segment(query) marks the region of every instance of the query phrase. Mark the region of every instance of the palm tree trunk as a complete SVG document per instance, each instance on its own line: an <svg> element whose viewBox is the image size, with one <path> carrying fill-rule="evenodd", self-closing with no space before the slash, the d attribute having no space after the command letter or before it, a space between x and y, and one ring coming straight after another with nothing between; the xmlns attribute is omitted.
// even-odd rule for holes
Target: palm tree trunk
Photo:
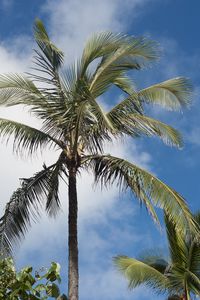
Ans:
<svg viewBox="0 0 200 300"><path fill-rule="evenodd" d="M69 201L68 227L69 234L68 237L68 249L69 253L68 262L68 299L71 300L78 300L78 288L79 284L78 261L78 250L77 227L77 215L78 211L77 200L76 177L76 168L74 167L70 167L69 170L69 185L68 189Z"/></svg>

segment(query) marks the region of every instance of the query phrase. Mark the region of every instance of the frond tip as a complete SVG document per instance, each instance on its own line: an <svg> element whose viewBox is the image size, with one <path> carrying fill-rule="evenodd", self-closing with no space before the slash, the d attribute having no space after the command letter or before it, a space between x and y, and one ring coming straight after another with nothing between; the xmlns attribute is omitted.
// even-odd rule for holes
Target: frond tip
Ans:
<svg viewBox="0 0 200 300"><path fill-rule="evenodd" d="M141 100L142 101L148 103L154 104L158 104L164 107L169 110L179 110L182 108L187 107L190 105L191 101L192 91L192 87L191 83L187 78L181 77L176 77L178 78L173 78L146 88L138 92L138 95Z"/></svg>
<svg viewBox="0 0 200 300"><path fill-rule="evenodd" d="M41 20L36 18L35 22L34 31L34 35L36 42L41 50L42 54L42 58L44 65L45 67L45 65L51 69L58 70L62 64L63 62L64 56L63 52L58 49L50 40L47 32Z"/></svg>

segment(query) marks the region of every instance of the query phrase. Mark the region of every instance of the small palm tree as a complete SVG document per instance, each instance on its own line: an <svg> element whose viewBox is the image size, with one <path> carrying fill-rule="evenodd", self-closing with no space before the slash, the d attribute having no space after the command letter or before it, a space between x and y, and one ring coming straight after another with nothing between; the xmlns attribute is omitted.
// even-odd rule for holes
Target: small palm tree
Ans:
<svg viewBox="0 0 200 300"><path fill-rule="evenodd" d="M8 140L14 135L13 147L16 152L22 154L27 151L31 155L39 149L52 148L60 151L57 161L49 166L44 165L42 170L30 178L21 180L21 187L14 192L6 207L5 212L0 221L0 250L10 254L14 243L22 238L31 222L31 217L36 217L39 211L38 203L45 204L47 213L51 216L55 216L60 208L60 202L58 193L60 180L67 179L68 183L69 221L69 234L68 241L69 253L68 276L68 286L69 300L78 300L78 253L77 230L77 173L84 169L91 169L94 173L96 182L107 185L117 181L119 185L131 189L134 194L147 208L151 216L158 222L154 206L164 209L166 213L180 229L184 229L186 224L194 225L190 212L183 198L176 192L147 171L126 160L109 155L103 154L104 144L126 136L137 137L143 135L151 136L156 135L169 144L179 147L182 145L181 135L173 128L159 121L146 116L144 112L145 103L152 104L159 104L169 109L175 110L188 105L191 94L191 87L189 82L184 78L171 79L138 91L134 87L131 80L126 73L130 70L139 70L157 57L157 47L155 43L144 38L137 38L109 32L94 34L87 42L80 60L67 69L63 67L64 54L51 41L41 21L37 19L34 29L34 36L39 49L35 50L35 73L27 76L16 74L4 75L0 76L0 104L6 106L22 105L28 107L31 113L42 121L42 126L40 130L20 123L0 118L0 135ZM118 87L124 96L124 100L119 103L108 112L104 112L98 101L98 97L108 91L112 85Z"/></svg>
<svg viewBox="0 0 200 300"><path fill-rule="evenodd" d="M170 258L167 260L161 255L156 255L156 249L153 250L151 254L148 254L140 258L140 260L123 256L118 256L113 259L116 265L122 272L128 280L130 289L142 285L146 285L159 293L168 291L168 300L182 300L180 299L190 300L191 294L200 296L200 243L199 236L193 234L189 229L185 234L181 234L167 216L165 216L165 222L169 247ZM194 217L200 226L200 212Z"/></svg>

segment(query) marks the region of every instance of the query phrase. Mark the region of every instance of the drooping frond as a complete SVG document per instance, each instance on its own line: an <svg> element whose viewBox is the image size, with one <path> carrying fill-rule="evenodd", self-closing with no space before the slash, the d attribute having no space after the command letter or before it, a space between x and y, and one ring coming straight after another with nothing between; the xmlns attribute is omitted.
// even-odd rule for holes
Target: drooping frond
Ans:
<svg viewBox="0 0 200 300"><path fill-rule="evenodd" d="M138 97L143 101L147 103L156 104L158 104L170 110L179 110L183 107L187 107L190 103L191 102L192 88L191 84L189 80L183 77L177 77L146 88L138 92Z"/></svg>
<svg viewBox="0 0 200 300"><path fill-rule="evenodd" d="M47 134L39 130L29 126L20 123L5 119L0 118L0 138L6 141L7 143L11 138L13 141L13 151L14 151L18 154L23 154L24 150L28 152L28 154L32 154L39 149L43 148L48 145L49 147L52 146L60 145L59 142Z"/></svg>
<svg viewBox="0 0 200 300"><path fill-rule="evenodd" d="M22 104L23 105L29 106L40 105L38 104L42 102L42 99L44 102L43 96L41 93L31 80L29 80L26 76L18 74L5 74L0 76L0 105L9 106L18 105Z"/></svg>
<svg viewBox="0 0 200 300"><path fill-rule="evenodd" d="M118 78L122 75L127 71L133 69L139 69L143 67L146 63L156 58L157 58L157 51L156 46L154 42L143 38L139 38L129 37L125 36L123 41L119 47L114 51L107 55L103 56L96 70L90 83L90 90L94 97L96 97L100 95L104 92L115 82L116 78Z"/></svg>
<svg viewBox="0 0 200 300"><path fill-rule="evenodd" d="M149 136L155 135L159 137L167 144L173 146L181 147L182 145L182 139L181 135L177 130L170 126L164 123L152 118L147 116L134 113L129 115L130 121L128 119L127 122L131 128L131 124L140 134L140 132ZM126 120L124 122L126 125Z"/></svg>
<svg viewBox="0 0 200 300"><path fill-rule="evenodd" d="M0 220L0 252L10 255L12 252L13 244L18 243L24 236L28 229L31 224L31 220L37 220L40 214L40 208L46 204L47 212L54 215L59 208L60 204L58 196L58 184L57 180L54 176L59 176L59 173L57 164L54 164L49 167L44 166L43 170L37 173L31 178L22 180L21 187L16 190L13 194L10 200L7 204L4 214ZM54 185L56 181L56 185Z"/></svg>
<svg viewBox="0 0 200 300"><path fill-rule="evenodd" d="M131 258L124 256L118 256L114 258L114 261L117 267L124 275L128 280L129 282L129 288L134 288L141 285L145 285L152 288L158 293L164 292L167 290L169 283L168 278L163 274L157 270L153 267L141 261Z"/></svg>
<svg viewBox="0 0 200 300"><path fill-rule="evenodd" d="M135 109L134 104L130 105L126 108L122 103L122 105L118 104L106 115L110 118L112 122L114 127L121 133L132 136L138 136L142 135L153 136L157 136L163 140L163 142L171 146L182 147L182 138L180 134L177 130L170 126L153 118L145 116L145 115L137 113L134 109ZM129 98L129 101L132 102L131 98Z"/></svg>
<svg viewBox="0 0 200 300"><path fill-rule="evenodd" d="M61 154L60 158L55 165L51 170L48 180L49 180L47 194L46 210L49 216L51 217L51 216L55 217L57 214L60 208L59 191L59 182L63 175L63 162L62 157L63 159L63 154Z"/></svg>
<svg viewBox="0 0 200 300"><path fill-rule="evenodd" d="M186 204L184 199L174 190L150 173L139 167L123 159L107 155L88 156L88 161L90 161L90 166L93 170L95 175L95 180L97 183L99 182L103 185L111 184L116 181L119 186L126 189L130 188L137 198L146 206L144 195L148 198L150 203L155 206L163 209L169 218L173 223L177 229L184 232L189 225L192 231L197 231L196 225L188 208Z"/></svg>
<svg viewBox="0 0 200 300"><path fill-rule="evenodd" d="M140 261L141 261L146 264L152 267L163 274L164 274L166 270L168 267L168 262L162 253L162 252L159 251L159 249L153 248L153 249L143 252L136 258Z"/></svg>
<svg viewBox="0 0 200 300"><path fill-rule="evenodd" d="M43 195L47 196L46 193L46 187L47 175L50 169L50 168L41 171L31 178L29 179L24 179L21 185L13 194L10 200L7 204L4 214L0 220L0 251L4 253L11 254L13 247L13 242L18 242L25 234L31 222L31 215L33 218L37 218L39 214L39 204L44 202Z"/></svg>

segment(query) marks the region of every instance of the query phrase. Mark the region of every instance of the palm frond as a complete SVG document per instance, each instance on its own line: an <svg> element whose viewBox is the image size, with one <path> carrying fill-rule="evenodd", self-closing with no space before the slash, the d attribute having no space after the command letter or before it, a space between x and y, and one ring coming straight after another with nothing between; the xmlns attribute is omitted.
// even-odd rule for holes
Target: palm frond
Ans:
<svg viewBox="0 0 200 300"><path fill-rule="evenodd" d="M48 192L46 206L46 210L49 216L52 217L50 216L56 217L58 212L60 208L59 191L59 182L62 177L63 173L63 154L61 154L60 158L52 169L49 175L48 182L49 180L48 187Z"/></svg>
<svg viewBox="0 0 200 300"><path fill-rule="evenodd" d="M199 278L200 278L200 239L199 235L196 235L191 232L189 234L189 240L187 235L188 251L188 256L187 267L193 274ZM194 216L195 221L196 221L198 226L200 226L200 214L198 211ZM200 228L199 231L200 233Z"/></svg>
<svg viewBox="0 0 200 300"><path fill-rule="evenodd" d="M24 151L26 151L31 155L40 148L40 149L43 148L48 145L50 147L58 145L61 146L60 142L56 140L49 135L39 130L34 128L27 125L22 124L18 122L13 121L1 118L0 119L0 137L7 142L12 138L13 138L13 151L17 153L18 154L23 154Z"/></svg>
<svg viewBox="0 0 200 300"><path fill-rule="evenodd" d="M127 36L119 33L114 33L107 31L106 32L94 33L88 40L85 45L82 56L81 61L81 76L84 74L87 69L87 68L95 59L108 55L113 52L117 50L118 48L122 46L127 38Z"/></svg>
<svg viewBox="0 0 200 300"><path fill-rule="evenodd" d="M130 95L134 93L136 89L135 85L133 81L130 77L125 74L120 75L122 76L117 77L113 83L120 89L127 94Z"/></svg>
<svg viewBox="0 0 200 300"><path fill-rule="evenodd" d="M129 119L130 117L129 125L130 127L132 123L134 128L135 127L140 132L149 136L155 135L161 138L163 141L165 143L172 146L182 147L183 143L181 135L177 130L170 126L160 121L153 118L138 114L134 113L135 114L130 114Z"/></svg>
<svg viewBox="0 0 200 300"><path fill-rule="evenodd" d="M109 130L114 132L114 128L111 121L109 120L109 116L105 113L101 107L94 98L90 97L89 96L88 101L90 105L88 109L90 110L91 114L95 117L99 127L104 129L105 128Z"/></svg>
<svg viewBox="0 0 200 300"><path fill-rule="evenodd" d="M190 103L191 102L192 88L191 84L189 80L183 77L177 77L151 86L139 91L138 93L138 97L144 102L152 104L158 104L170 110L179 110L183 107L187 107Z"/></svg>
<svg viewBox="0 0 200 300"><path fill-rule="evenodd" d="M41 56L39 57L43 57L41 61L38 57L38 63L41 63L41 66L46 67L48 71L49 70L52 71L56 71L59 69L63 62L64 56L63 52L58 49L51 41L45 28L41 20L37 19L36 18L34 29L34 35L36 42L41 50L42 52Z"/></svg>
<svg viewBox="0 0 200 300"><path fill-rule="evenodd" d="M147 40L143 38L139 38L129 37L125 36L123 41L119 47L108 55L103 56L101 61L98 66L94 74L90 84L90 90L94 97L96 97L100 95L104 92L115 82L116 78L118 78L127 71L133 69L139 69L143 67L146 63L156 58L157 58L157 52L156 45L153 41Z"/></svg>
<svg viewBox="0 0 200 300"><path fill-rule="evenodd" d="M186 242L186 236L187 232L186 231L183 235L180 231L178 231L176 227L166 214L165 215L165 223L167 236L169 248L171 263L173 264L177 264L180 266L184 267L187 265L188 257L188 248Z"/></svg>
<svg viewBox="0 0 200 300"><path fill-rule="evenodd" d="M131 113L130 118L138 129L140 131L145 133L150 136L155 135L159 137L163 140L164 143L171 146L182 147L183 143L181 134L175 129L172 127L164 123L150 117L149 117L142 115L136 114L132 114Z"/></svg>
<svg viewBox="0 0 200 300"><path fill-rule="evenodd" d="M174 190L150 173L139 167L123 159L122 159L108 155L98 155L94 156L88 156L89 166L93 169L95 176L95 180L98 184L99 181L102 185L109 185L116 181L119 186L126 189L130 188L131 190L140 201L146 205L143 195L144 193L151 203L157 207L162 208L178 230L185 232L186 228L190 227L192 231L197 232L196 224L194 220L184 199Z"/></svg>
<svg viewBox="0 0 200 300"><path fill-rule="evenodd" d="M18 74L9 74L0 76L0 105L9 106L20 105L29 106L29 112L37 117L41 118L46 126L44 126L44 131L47 132L46 129L49 128L53 128L59 131L58 127L65 122L66 124L66 116L67 112L70 108L70 104L68 101L68 108L66 108L66 104L56 95L49 93L45 94L39 89L35 86L33 82L26 77Z"/></svg>
<svg viewBox="0 0 200 300"><path fill-rule="evenodd" d="M183 143L181 135L177 130L170 126L160 121L155 119L136 112L134 110L133 103L132 107L131 105L127 108L123 105L119 104L109 112L108 115L112 122L114 127L120 132L134 137L143 135L150 136L157 136L162 139L164 143L171 146L182 147ZM133 101L130 99L128 100L131 102Z"/></svg>
<svg viewBox="0 0 200 300"><path fill-rule="evenodd" d="M191 292L196 295L200 296L200 278L199 274L197 275L194 273L188 270L187 271L187 282L190 293Z"/></svg>
<svg viewBox="0 0 200 300"><path fill-rule="evenodd" d="M114 258L114 262L119 270L123 273L128 280L129 282L129 288L134 288L141 285L145 285L152 288L158 293L162 293L166 291L168 287L169 284L168 279L165 275L160 272L153 267L141 261L131 258L124 256L118 256Z"/></svg>
<svg viewBox="0 0 200 300"><path fill-rule="evenodd" d="M10 255L13 249L13 245L18 243L25 235L28 229L31 225L32 221L37 220L40 215L41 208L45 206L47 213L51 216L56 216L60 208L60 204L58 192L59 186L59 179L62 178L63 164L63 155L61 154L57 162L49 167L43 164L43 170L37 173L32 177L27 179L23 178L21 182L21 187L16 190L13 194L9 202L7 203L4 214L0 219L0 252Z"/></svg>
<svg viewBox="0 0 200 300"><path fill-rule="evenodd" d="M135 113L142 114L143 110L141 105L138 100L137 93L133 93L127 97L119 103L114 106L107 114L107 115L112 121L115 127L119 130L126 134L130 134L134 135L134 131L136 136L137 135L136 128L132 131L131 128L130 123L131 125L129 118L130 115ZM128 120L128 124L126 124L126 120Z"/></svg>
<svg viewBox="0 0 200 300"><path fill-rule="evenodd" d="M18 243L24 236L28 229L31 224L31 220L37 219L40 214L40 205L45 203L45 199L47 198L50 187L49 181L49 177L51 174L51 169L55 167L55 164L47 168L46 166L42 171L37 173L32 177L28 179L23 179L21 183L21 187L16 190L13 194L9 202L7 203L4 214L0 220L0 252L9 255L12 253L13 248L13 244Z"/></svg>
<svg viewBox="0 0 200 300"><path fill-rule="evenodd" d="M195 241L192 241L192 242L189 249L188 269L194 274L200 278L200 247L199 242Z"/></svg>
<svg viewBox="0 0 200 300"><path fill-rule="evenodd" d="M152 267L161 273L164 274L166 270L168 267L168 263L164 257L163 258L163 254L157 254L158 250L159 249L154 248L152 250L139 255L140 256L136 258L138 259L144 263Z"/></svg>
<svg viewBox="0 0 200 300"><path fill-rule="evenodd" d="M64 55L62 51L55 46L50 39L46 30L41 20L36 19L34 29L34 34L35 40L40 50L35 50L34 63L34 67L32 69L37 72L29 74L32 79L36 81L44 83L46 85L40 89L45 95L51 97L52 95L64 105L65 103L66 94L63 90L61 81L59 71L63 63Z"/></svg>
<svg viewBox="0 0 200 300"><path fill-rule="evenodd" d="M18 105L22 104L23 105L32 106L36 104L38 105L43 99L44 101L43 96L39 90L34 84L31 80L29 80L26 76L18 74L5 74L0 76L0 105L9 106Z"/></svg>

